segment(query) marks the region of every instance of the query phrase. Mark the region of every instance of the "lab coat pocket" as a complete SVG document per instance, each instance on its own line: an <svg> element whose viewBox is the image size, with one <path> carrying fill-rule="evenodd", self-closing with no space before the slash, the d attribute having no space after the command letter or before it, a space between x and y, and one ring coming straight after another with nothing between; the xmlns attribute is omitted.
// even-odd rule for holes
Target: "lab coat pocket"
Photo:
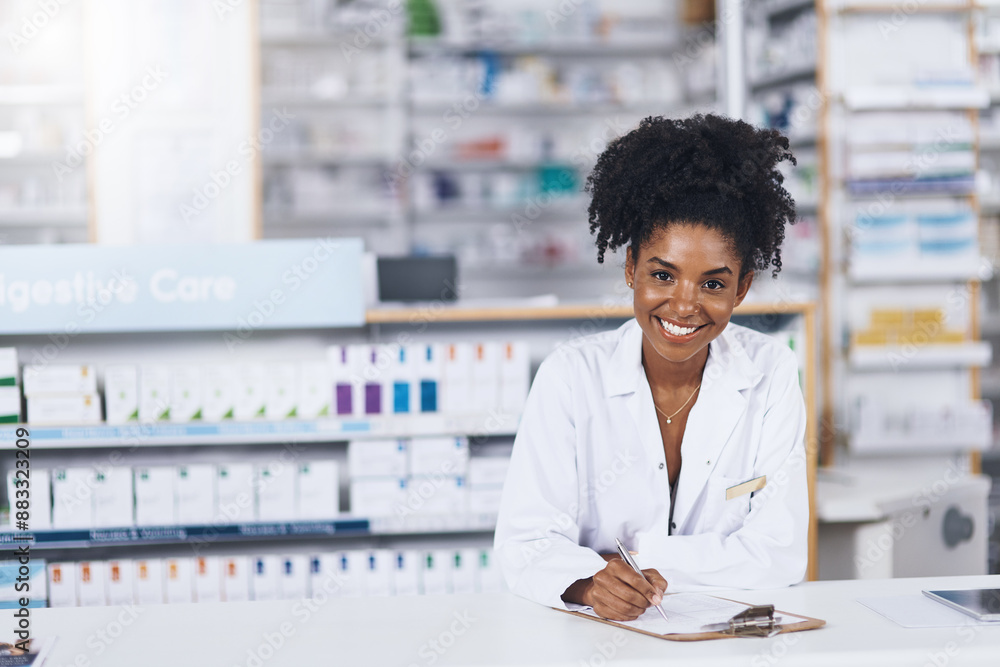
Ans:
<svg viewBox="0 0 1000 667"><path fill-rule="evenodd" d="M727 489L747 481L752 477L742 478L715 476L709 479L706 489L708 496L705 502L705 515L702 522L704 530L728 535L740 528L750 509L750 495L746 494L727 500Z"/></svg>

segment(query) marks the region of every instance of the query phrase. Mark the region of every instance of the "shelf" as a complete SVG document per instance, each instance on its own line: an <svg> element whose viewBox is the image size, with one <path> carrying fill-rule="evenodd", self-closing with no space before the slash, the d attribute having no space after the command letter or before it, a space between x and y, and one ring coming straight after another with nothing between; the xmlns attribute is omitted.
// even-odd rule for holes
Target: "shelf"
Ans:
<svg viewBox="0 0 1000 667"><path fill-rule="evenodd" d="M383 48L388 46L394 42L380 36L374 38L364 34L365 39L369 40L364 47L359 47L353 43L358 36L356 32L348 31L337 31L328 33L277 33L260 35L260 42L263 47L321 47L338 48L343 45L349 45L355 48L368 48L373 47Z"/></svg>
<svg viewBox="0 0 1000 667"><path fill-rule="evenodd" d="M488 435L514 435L521 415L500 413L453 415L429 413L425 414L380 416L370 419L363 418L206 423L165 423L121 425L102 424L70 426L0 425L0 450L14 450L17 428L29 429L32 449L62 449L212 445L273 444L291 442L336 442L348 440L419 436L454 436L482 433Z"/></svg>
<svg viewBox="0 0 1000 667"><path fill-rule="evenodd" d="M375 107L383 107L392 104L393 100L385 96L359 96L339 98L325 98L312 95L303 92L295 93L283 93L264 91L261 95L261 104L266 107L279 106L317 107L322 108L363 109Z"/></svg>
<svg viewBox="0 0 1000 667"><path fill-rule="evenodd" d="M850 450L852 454L916 454L939 453L943 454L973 451L982 451L988 449L992 446L992 433L985 433L983 438L975 439L949 438L945 436L937 437L922 435L903 437L886 437L875 439L866 439L855 436L850 437Z"/></svg>
<svg viewBox="0 0 1000 667"><path fill-rule="evenodd" d="M384 224L401 214L396 211L378 211L341 209L333 207L328 211L303 212L269 209L264 209L264 219L280 226L326 226L335 227L342 226L346 227L375 224Z"/></svg>
<svg viewBox="0 0 1000 667"><path fill-rule="evenodd" d="M896 371L907 370L938 369L961 367L979 367L988 366L992 357L991 345L984 341L971 341L963 344L927 344L920 346L853 346L849 352L850 366L856 370L869 370L873 371L886 370Z"/></svg>
<svg viewBox="0 0 1000 667"><path fill-rule="evenodd" d="M431 535L456 535L494 532L497 516L489 514L467 514L463 515L414 515L403 518L391 517L364 518L348 516L336 519L283 522L256 522L241 524L182 525L139 527L135 526L81 529L56 529L27 532L35 538L31 541L14 539L27 535L23 532L0 531L0 544L11 547L29 543L33 550L79 549L201 543L279 540L302 538L348 538L382 536Z"/></svg>
<svg viewBox="0 0 1000 667"><path fill-rule="evenodd" d="M829 5L829 11L836 13L865 13L890 14L903 11L899 4L890 4L859 2L855 0L836 0ZM963 0L955 2L939 2L927 4L915 4L911 12L909 5L906 9L906 14L921 14L967 12L976 9L976 5Z"/></svg>
<svg viewBox="0 0 1000 667"><path fill-rule="evenodd" d="M894 196L919 197L964 196L972 196L975 192L975 179L973 175L959 177L924 179L893 179L849 180L845 183L849 196L861 198L882 196L890 193Z"/></svg>
<svg viewBox="0 0 1000 667"><path fill-rule="evenodd" d="M87 226L88 218L86 209L82 207L78 208L73 207L59 208L45 208L0 209L0 227L5 226Z"/></svg>
<svg viewBox="0 0 1000 667"><path fill-rule="evenodd" d="M418 169L446 171L451 170L480 170L484 171L495 170L523 171L534 170L551 167L579 171L579 167L570 163L569 158L564 161L557 160L527 160L493 159L489 158L483 159L457 158L449 160L438 159L420 164Z"/></svg>
<svg viewBox="0 0 1000 667"><path fill-rule="evenodd" d="M429 312L426 308L407 308L367 310L366 322L370 324L409 324L415 321L454 322L489 321L542 321L580 319L628 319L634 316L633 305L566 304L557 306L538 308L508 307L464 308L460 306L446 306ZM812 310L813 305L805 303L783 302L779 303L756 303L744 304L734 310L734 315L755 315L775 313L802 313Z"/></svg>
<svg viewBox="0 0 1000 667"><path fill-rule="evenodd" d="M845 105L851 110L887 110L952 109L959 110L989 107L990 93L987 89L973 86L941 86L932 87L902 86L887 86L856 88L845 91L843 97Z"/></svg>
<svg viewBox="0 0 1000 667"><path fill-rule="evenodd" d="M755 91L764 88L786 84L809 78L815 78L816 72L816 63L805 63L807 64L792 67L782 71L774 72L762 76L755 80L750 82L749 87Z"/></svg>
<svg viewBox="0 0 1000 667"><path fill-rule="evenodd" d="M992 276L992 264L981 257L966 257L945 257L891 258L878 257L865 260L857 257L851 261L848 274L853 283L931 283L952 281L989 280Z"/></svg>
<svg viewBox="0 0 1000 667"><path fill-rule="evenodd" d="M84 106L84 95L82 89L74 86L46 85L0 85L0 106L71 106Z"/></svg>
<svg viewBox="0 0 1000 667"><path fill-rule="evenodd" d="M776 0L763 4L762 8L765 15L772 18L788 13L809 9L816 9L816 0Z"/></svg>
<svg viewBox="0 0 1000 667"><path fill-rule="evenodd" d="M510 224L512 216L518 215L533 222L550 221L554 219L585 222L587 218L587 205L581 202L570 203L554 203L547 206L536 205L532 208L532 202L524 201L519 206L490 209L457 206L415 211L414 219L417 224L456 224L472 222L490 222L501 221Z"/></svg>
<svg viewBox="0 0 1000 667"><path fill-rule="evenodd" d="M333 165L353 167L380 167L389 164L391 159L385 156L371 155L362 155L354 156L327 150L272 150L268 149L262 155L262 160L265 165Z"/></svg>
<svg viewBox="0 0 1000 667"><path fill-rule="evenodd" d="M596 103L592 105L547 103L505 104L485 100L474 110L467 111L468 115L487 114L532 115L570 115L591 116L606 115L616 113L667 113L673 108L668 101L651 101L643 103L616 104L612 103ZM461 106L460 101L450 104L414 102L412 108L414 114L439 116L449 113L457 113Z"/></svg>
<svg viewBox="0 0 1000 667"><path fill-rule="evenodd" d="M52 163L61 161L65 158L65 154L55 153L32 153L28 152L11 157L0 157L0 167L9 166L40 166L49 167Z"/></svg>
<svg viewBox="0 0 1000 667"><path fill-rule="evenodd" d="M410 40L409 49L411 55L463 54L496 53L502 55L522 55L608 57L614 56L629 57L652 56L665 56L678 50L682 46L671 41L614 43L597 40L582 40L536 44L531 43L499 42L492 43L488 41L471 43L467 42L445 41L434 38L423 40Z"/></svg>

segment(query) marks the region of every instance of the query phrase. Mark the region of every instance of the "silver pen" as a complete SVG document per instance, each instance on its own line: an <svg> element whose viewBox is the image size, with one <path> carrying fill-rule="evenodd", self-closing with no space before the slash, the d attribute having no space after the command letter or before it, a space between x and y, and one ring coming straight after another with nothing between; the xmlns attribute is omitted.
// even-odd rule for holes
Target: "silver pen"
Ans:
<svg viewBox="0 0 1000 667"><path fill-rule="evenodd" d="M621 539L616 538L616 542L618 551L623 560L642 578L649 583L627 549L620 540ZM668 618L660 605L653 605L659 612L665 621L669 622Z"/></svg>

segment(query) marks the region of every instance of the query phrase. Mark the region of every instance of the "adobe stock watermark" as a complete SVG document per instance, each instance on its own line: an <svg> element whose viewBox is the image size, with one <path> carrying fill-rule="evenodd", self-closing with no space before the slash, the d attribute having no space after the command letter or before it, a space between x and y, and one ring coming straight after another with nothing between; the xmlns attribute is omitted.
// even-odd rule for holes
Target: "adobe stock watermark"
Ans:
<svg viewBox="0 0 1000 667"><path fill-rule="evenodd" d="M97 150L140 105L168 78L168 73L159 65L147 67L138 83L117 97L111 104L110 113L84 132L81 140L67 147L65 158L61 161L52 163L53 171L60 182L68 175L84 164L87 157Z"/></svg>
<svg viewBox="0 0 1000 667"><path fill-rule="evenodd" d="M421 645L417 652L422 661L421 663L412 662L408 667L432 666L445 655L451 647L455 645L461 637L465 635L472 626L478 619L474 618L469 611L457 612L452 614L452 620L448 627Z"/></svg>
<svg viewBox="0 0 1000 667"><path fill-rule="evenodd" d="M374 8L369 11L369 20L362 26L356 26L351 41L342 43L340 48L346 62L350 63L355 55L359 54L376 40L381 33L403 14L404 8L402 0L389 0L385 8Z"/></svg>
<svg viewBox="0 0 1000 667"><path fill-rule="evenodd" d="M19 55L22 48L26 46L54 19L58 16L64 6L70 4L74 0L36 0L38 10L22 17L19 31L8 33L8 40L14 53Z"/></svg>
<svg viewBox="0 0 1000 667"><path fill-rule="evenodd" d="M289 126L296 116L284 109L272 111L272 115L267 125L258 131L256 135L247 137L237 148L237 156L227 161L222 168L209 173L208 181L201 186L194 189L194 194L189 202L182 203L179 207L179 212L183 221L189 223L207 209L211 203L220 197L222 193L255 157L268 145L274 141L275 137Z"/></svg>
<svg viewBox="0 0 1000 667"><path fill-rule="evenodd" d="M244 342L250 339L256 331L263 327L286 302L290 295L296 292L319 271L320 267L332 258L341 244L337 239L330 237L317 240L309 254L295 262L280 275L282 287L275 287L269 293L254 301L251 311L244 317L238 317L236 331L223 333L223 340L230 352L234 351Z"/></svg>

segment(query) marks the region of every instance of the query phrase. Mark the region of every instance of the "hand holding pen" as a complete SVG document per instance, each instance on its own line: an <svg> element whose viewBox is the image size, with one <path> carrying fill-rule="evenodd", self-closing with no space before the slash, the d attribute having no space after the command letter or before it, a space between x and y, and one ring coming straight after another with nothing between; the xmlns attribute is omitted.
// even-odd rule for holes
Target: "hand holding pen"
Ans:
<svg viewBox="0 0 1000 667"><path fill-rule="evenodd" d="M654 569L648 569L639 573L618 554L602 554L608 564L593 576L576 582L567 589L566 593L562 596L563 600L591 606L597 615L612 620L634 620L644 613L650 606L660 604L663 595L667 588L667 581Z"/></svg>

